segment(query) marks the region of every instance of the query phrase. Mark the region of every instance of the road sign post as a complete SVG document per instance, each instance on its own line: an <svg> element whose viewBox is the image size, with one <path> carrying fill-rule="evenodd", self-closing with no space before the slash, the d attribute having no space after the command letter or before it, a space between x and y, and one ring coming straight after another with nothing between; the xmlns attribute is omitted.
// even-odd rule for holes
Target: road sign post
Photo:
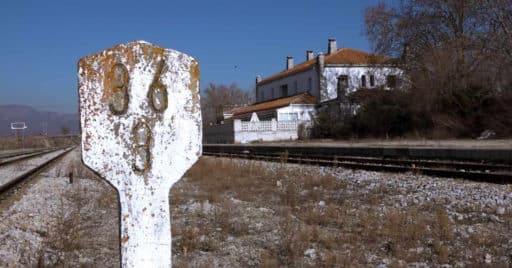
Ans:
<svg viewBox="0 0 512 268"><path fill-rule="evenodd" d="M82 161L108 181L118 190L121 208L120 221L121 263L123 267L171 267L171 232L169 202L169 190L197 160L201 154L202 133L199 97L199 67L197 61L185 54L169 49L164 49L143 41L137 41L117 46L81 59L78 66L81 129L82 133Z"/></svg>
<svg viewBox="0 0 512 268"><path fill-rule="evenodd" d="M24 149L23 136L24 138L24 132L27 127L25 122L14 122L12 123L11 124L11 128L15 133L16 138L18 143L18 146Z"/></svg>

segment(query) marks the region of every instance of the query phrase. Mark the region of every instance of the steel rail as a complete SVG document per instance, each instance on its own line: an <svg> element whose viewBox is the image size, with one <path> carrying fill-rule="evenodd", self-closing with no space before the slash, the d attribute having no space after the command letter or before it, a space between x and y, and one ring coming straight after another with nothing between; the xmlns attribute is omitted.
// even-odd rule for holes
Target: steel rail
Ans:
<svg viewBox="0 0 512 268"><path fill-rule="evenodd" d="M20 161L25 160L49 153L57 151L62 149L64 148L54 148L50 149L41 151L31 152L3 158L0 159L0 166L6 165L12 163Z"/></svg>
<svg viewBox="0 0 512 268"><path fill-rule="evenodd" d="M467 171L471 170L490 171L512 171L512 165L488 163L479 163L467 161L466 162L458 161L453 161L422 159L401 159L381 157L382 158L372 157L344 156L336 155L298 154L278 153L267 153L257 152L256 155L261 155L283 157L301 158L338 161L361 162L379 164L409 165L412 167L441 167L457 169ZM251 154L249 151L244 154Z"/></svg>
<svg viewBox="0 0 512 268"><path fill-rule="evenodd" d="M249 159L277 162L304 164L324 166L332 166L375 171L398 172L411 172L440 177L461 178L470 180L494 183L503 184L508 184L512 183L512 173L506 172L491 172L490 168L483 170L460 170L452 168L447 168L443 166L443 168L435 167L435 161L428 160L424 161L420 160L413 160L419 165L410 165L411 160L389 159L389 161L385 159L373 159L375 162L367 161L371 159L360 157L345 157L345 159L320 159L305 155L299 156L282 154L278 156L264 153L249 153L245 152L235 153L220 153L204 152L203 154L209 156L225 157ZM487 167L487 164L476 165L477 166L483 168ZM426 167L420 165L426 162L431 162ZM440 161L445 164L447 161ZM459 162L458 165L465 164ZM467 163L469 165L476 163Z"/></svg>
<svg viewBox="0 0 512 268"><path fill-rule="evenodd" d="M0 193L6 192L8 190L22 181L41 171L42 170L63 157L68 153L73 150L77 146L73 146L66 149L62 148L57 150L63 150L63 152L51 158L39 165L26 171L19 175L11 179L6 183L0 185ZM49 153L51 152L46 152Z"/></svg>
<svg viewBox="0 0 512 268"><path fill-rule="evenodd" d="M51 150L57 148L57 147L53 148L43 148L31 150L24 151L18 152L7 153L1 154L0 152L0 160L13 157L30 154L40 152Z"/></svg>

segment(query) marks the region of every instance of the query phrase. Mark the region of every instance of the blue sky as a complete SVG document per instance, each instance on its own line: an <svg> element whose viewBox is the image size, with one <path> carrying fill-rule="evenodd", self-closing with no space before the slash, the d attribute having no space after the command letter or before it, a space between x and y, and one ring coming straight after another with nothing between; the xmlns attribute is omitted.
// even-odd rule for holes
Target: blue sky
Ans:
<svg viewBox="0 0 512 268"><path fill-rule="evenodd" d="M0 104L28 104L40 109L63 112L77 112L77 89L76 64L79 58L127 41L145 40L160 46L174 49L188 54L199 60L201 71L201 89L211 82L229 84L234 82L246 90L252 90L255 76L259 74L265 77L284 69L286 56L294 56L296 65L304 60L306 50L312 50L316 53L327 50L327 38L336 38L340 47L350 47L365 50L370 50L363 28L363 11L365 7L375 5L379 0L344 1L340 0L250 1L127 1L114 2L90 0L82 1L41 1L3 0L0 6L0 35Z"/></svg>

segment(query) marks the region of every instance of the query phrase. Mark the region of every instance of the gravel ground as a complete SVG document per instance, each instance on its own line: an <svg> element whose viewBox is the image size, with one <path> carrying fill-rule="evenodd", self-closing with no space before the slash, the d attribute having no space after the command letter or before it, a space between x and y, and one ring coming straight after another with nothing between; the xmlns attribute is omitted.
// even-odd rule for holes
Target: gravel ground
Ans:
<svg viewBox="0 0 512 268"><path fill-rule="evenodd" d="M394 174L321 167L203 157L173 188L170 195L172 215L173 263L175 267L430 267L434 266L455 267L510 267L512 258L512 187L450 179L441 179L415 174ZM118 209L116 193L110 186L79 165L79 152L74 150L63 161L16 192L9 193L0 200L0 266L118 267ZM74 181L71 185L66 175L70 169L74 171Z"/></svg>
<svg viewBox="0 0 512 268"><path fill-rule="evenodd" d="M178 184L173 191L179 207L173 206L173 214L179 218L176 229L175 258L184 266L198 267L203 262L218 267L264 266L269 267L285 266L302 267L429 267L433 266L458 267L472 266L509 267L512 259L512 187L507 185L497 185L450 179L442 179L413 174L396 174L349 170L340 168L328 168L248 161L204 159L203 165ZM219 181L224 175L227 184L208 186L208 182L200 178L202 172ZM236 184L247 173L255 173L248 181ZM251 183L251 178L260 180L258 184ZM228 179L230 173L234 173L233 180ZM186 226L184 230L178 230L180 225ZM218 190L218 196L212 196Z"/></svg>

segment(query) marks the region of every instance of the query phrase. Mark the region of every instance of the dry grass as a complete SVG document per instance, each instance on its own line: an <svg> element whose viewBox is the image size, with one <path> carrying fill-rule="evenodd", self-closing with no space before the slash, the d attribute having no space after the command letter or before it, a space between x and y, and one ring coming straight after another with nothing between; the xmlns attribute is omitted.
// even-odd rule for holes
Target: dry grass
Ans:
<svg viewBox="0 0 512 268"><path fill-rule="evenodd" d="M67 146L78 145L79 141L77 137L57 137L35 136L26 136L21 140L20 140L13 136L8 137L0 137L0 150L14 150L24 148L45 148L54 147Z"/></svg>
<svg viewBox="0 0 512 268"><path fill-rule="evenodd" d="M424 194L416 187L406 188L394 182L389 183L387 175L379 174L379 179L356 172L346 171L340 172L316 167L203 157L170 191L173 244L173 267L374 267L384 263L386 267L440 266L446 264L456 267L510 267L512 243L512 210L508 206L503 215L496 216L494 208L469 203L459 207L450 205L450 200L438 197L430 191L431 200L413 203L408 197ZM105 189L87 188L87 185L98 185L99 177L77 161L59 171L61 180L69 191L59 196L62 206L55 215L59 228L44 235L49 241L41 257L59 252L62 262L71 261L78 265L82 256L89 256L91 260L84 267L103 267L106 261L118 260L118 201L115 191L102 181ZM75 181L68 185L64 180L72 172ZM19 226L20 230L31 227L28 222ZM484 184L476 190L486 190ZM440 182L436 188L446 187ZM512 190L511 186L504 186L505 190ZM403 198L407 205L401 205Z"/></svg>
<svg viewBox="0 0 512 268"><path fill-rule="evenodd" d="M0 150L11 150L25 148L42 148L49 147L47 142L46 143L44 139L39 138L35 138L25 137L22 139L18 139L15 137L0 137Z"/></svg>
<svg viewBox="0 0 512 268"><path fill-rule="evenodd" d="M470 236L466 239L455 234L456 224L450 217L444 205L433 203L403 207L392 207L386 204L386 200L399 193L397 189L384 185L379 185L369 192L357 192L357 186L330 175L319 175L303 169L291 169L284 162L270 165L260 162L210 158L203 158L185 175L186 179L178 183L171 192L172 213L177 217L187 217L186 224L173 221L174 250L182 254L177 257L178 263L192 262L208 251L214 259L227 255L242 255L230 260L236 263L231 265L267 267L332 267L375 266L387 258L390 266L403 266L407 263L424 262L430 265L453 264L462 257L470 261L482 261L482 252L486 251L498 254L499 246L492 235ZM211 204L213 208L209 213L199 212L194 214L175 207L179 205L184 206L193 202ZM231 245L256 251L256 256L244 257L245 252L227 252ZM466 257L461 248L472 251L474 258ZM306 251L314 248L315 254L307 256ZM272 211L263 215L259 211ZM255 222L262 222L257 229ZM281 155L284 160L288 155Z"/></svg>

